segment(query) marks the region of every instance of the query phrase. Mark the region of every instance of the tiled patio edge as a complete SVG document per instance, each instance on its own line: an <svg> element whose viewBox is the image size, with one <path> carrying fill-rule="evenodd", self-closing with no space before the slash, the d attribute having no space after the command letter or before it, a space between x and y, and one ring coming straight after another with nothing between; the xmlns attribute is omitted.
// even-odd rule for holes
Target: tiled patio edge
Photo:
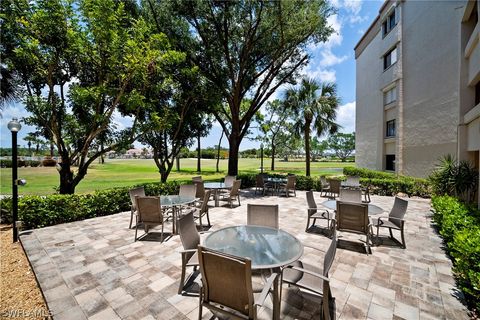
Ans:
<svg viewBox="0 0 480 320"><path fill-rule="evenodd" d="M41 244L33 230L22 231L19 237L22 246L25 252L30 265L33 271L41 292L47 305L48 310L54 319L64 319L79 320L88 319L76 301L70 290L59 273L58 270Z"/></svg>

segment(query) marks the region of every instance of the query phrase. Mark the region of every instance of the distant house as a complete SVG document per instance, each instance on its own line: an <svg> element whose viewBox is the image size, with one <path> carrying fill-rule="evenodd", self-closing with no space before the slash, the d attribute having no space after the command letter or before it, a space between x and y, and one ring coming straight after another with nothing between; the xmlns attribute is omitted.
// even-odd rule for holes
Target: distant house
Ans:
<svg viewBox="0 0 480 320"><path fill-rule="evenodd" d="M126 151L125 157L128 159L129 158L140 158L142 154L143 150L138 148L134 148Z"/></svg>

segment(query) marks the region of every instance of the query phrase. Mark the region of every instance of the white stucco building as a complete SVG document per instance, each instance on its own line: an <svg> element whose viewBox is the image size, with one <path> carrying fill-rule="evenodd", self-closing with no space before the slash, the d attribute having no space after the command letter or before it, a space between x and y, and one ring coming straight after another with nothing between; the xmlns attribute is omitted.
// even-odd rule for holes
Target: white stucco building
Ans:
<svg viewBox="0 0 480 320"><path fill-rule="evenodd" d="M480 130L480 27L479 19L480 0L438 1L387 0L380 9L379 14L355 47L356 67L356 162L359 167L396 172L400 174L422 177L427 176L441 157L450 153L461 159L468 159L479 168Z"/></svg>

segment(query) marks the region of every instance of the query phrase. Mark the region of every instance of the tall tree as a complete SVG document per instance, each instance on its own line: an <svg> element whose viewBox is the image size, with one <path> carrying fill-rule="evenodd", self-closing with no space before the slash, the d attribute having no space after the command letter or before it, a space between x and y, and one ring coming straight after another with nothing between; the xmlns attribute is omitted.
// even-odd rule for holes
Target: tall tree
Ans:
<svg viewBox="0 0 480 320"><path fill-rule="evenodd" d="M295 132L298 136L303 135L305 147L306 165L306 176L310 176L310 148L311 132L313 128L318 136L319 137L328 132L335 133L340 126L335 122L336 118L336 111L339 104L339 98L336 91L336 85L332 83L320 83L313 79L304 78L298 87L289 88L286 92L286 98L287 102L295 111L297 118L295 126Z"/></svg>
<svg viewBox="0 0 480 320"><path fill-rule="evenodd" d="M55 0L35 1L17 0L10 3L15 10L6 18L15 25L17 47L7 58L17 71L25 92L23 99L31 116L26 119L27 123L38 127L47 139L53 142L61 158L59 169L61 194L74 194L75 188L84 177L90 164L101 155L134 140L136 133L136 120L130 128L109 133L110 145L94 150L102 134L113 128L112 124L114 112L119 110L121 115L136 115L143 99L142 90L148 72L161 65L163 57L168 53L168 44L164 35L156 34L152 35L143 19L130 16L131 9L125 10L125 3L132 5L136 3L111 0ZM73 163L78 165L74 171Z"/></svg>
<svg viewBox="0 0 480 320"><path fill-rule="evenodd" d="M280 100L276 100L267 103L265 110L265 115L263 115L259 121L261 122L260 128L263 135L257 139L270 145L271 153L271 170L275 171L275 158L277 149L279 145L288 143L289 140L281 135L282 132L288 132L292 125L287 120L292 117L287 104Z"/></svg>
<svg viewBox="0 0 480 320"><path fill-rule="evenodd" d="M225 1L205 0L189 1L173 0L169 2L174 13L186 21L192 36L188 44L195 51L190 55L215 90L220 93L227 103L229 107L216 109L215 116L226 134L229 144L228 174L235 176L238 172L238 152L241 141L246 136L254 115L275 91L284 84L293 83L300 69L308 63L309 55L305 50L308 44L315 44L327 40L333 29L327 25L327 19L334 11L326 0L304 1L283 0L279 1ZM245 98L252 100L247 110L241 110L241 104Z"/></svg>
<svg viewBox="0 0 480 320"><path fill-rule="evenodd" d="M333 150L338 158L340 158L342 162L345 162L348 157L352 154L355 149L355 133L337 133L332 135L328 139L328 144L329 148Z"/></svg>

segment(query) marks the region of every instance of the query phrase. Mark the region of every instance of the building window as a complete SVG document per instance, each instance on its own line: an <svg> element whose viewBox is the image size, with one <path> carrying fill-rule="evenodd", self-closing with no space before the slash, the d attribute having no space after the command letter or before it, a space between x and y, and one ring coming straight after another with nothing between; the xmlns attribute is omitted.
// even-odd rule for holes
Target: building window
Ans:
<svg viewBox="0 0 480 320"><path fill-rule="evenodd" d="M384 37L394 28L398 21L397 22L396 11L398 10L394 9L388 16L382 24L383 36Z"/></svg>
<svg viewBox="0 0 480 320"><path fill-rule="evenodd" d="M386 126L386 137L395 137L396 130L395 129L395 120L389 120L391 121L387 121Z"/></svg>
<svg viewBox="0 0 480 320"><path fill-rule="evenodd" d="M383 61L384 63L384 70L388 69L390 66L397 62L397 47L394 47L394 48L384 55Z"/></svg>
<svg viewBox="0 0 480 320"><path fill-rule="evenodd" d="M396 101L397 97L396 92L396 87L394 87L388 90L389 91L384 92L384 104L387 105L391 103Z"/></svg>
<svg viewBox="0 0 480 320"><path fill-rule="evenodd" d="M385 161L385 170L390 171L395 171L395 155L388 155L387 153Z"/></svg>

